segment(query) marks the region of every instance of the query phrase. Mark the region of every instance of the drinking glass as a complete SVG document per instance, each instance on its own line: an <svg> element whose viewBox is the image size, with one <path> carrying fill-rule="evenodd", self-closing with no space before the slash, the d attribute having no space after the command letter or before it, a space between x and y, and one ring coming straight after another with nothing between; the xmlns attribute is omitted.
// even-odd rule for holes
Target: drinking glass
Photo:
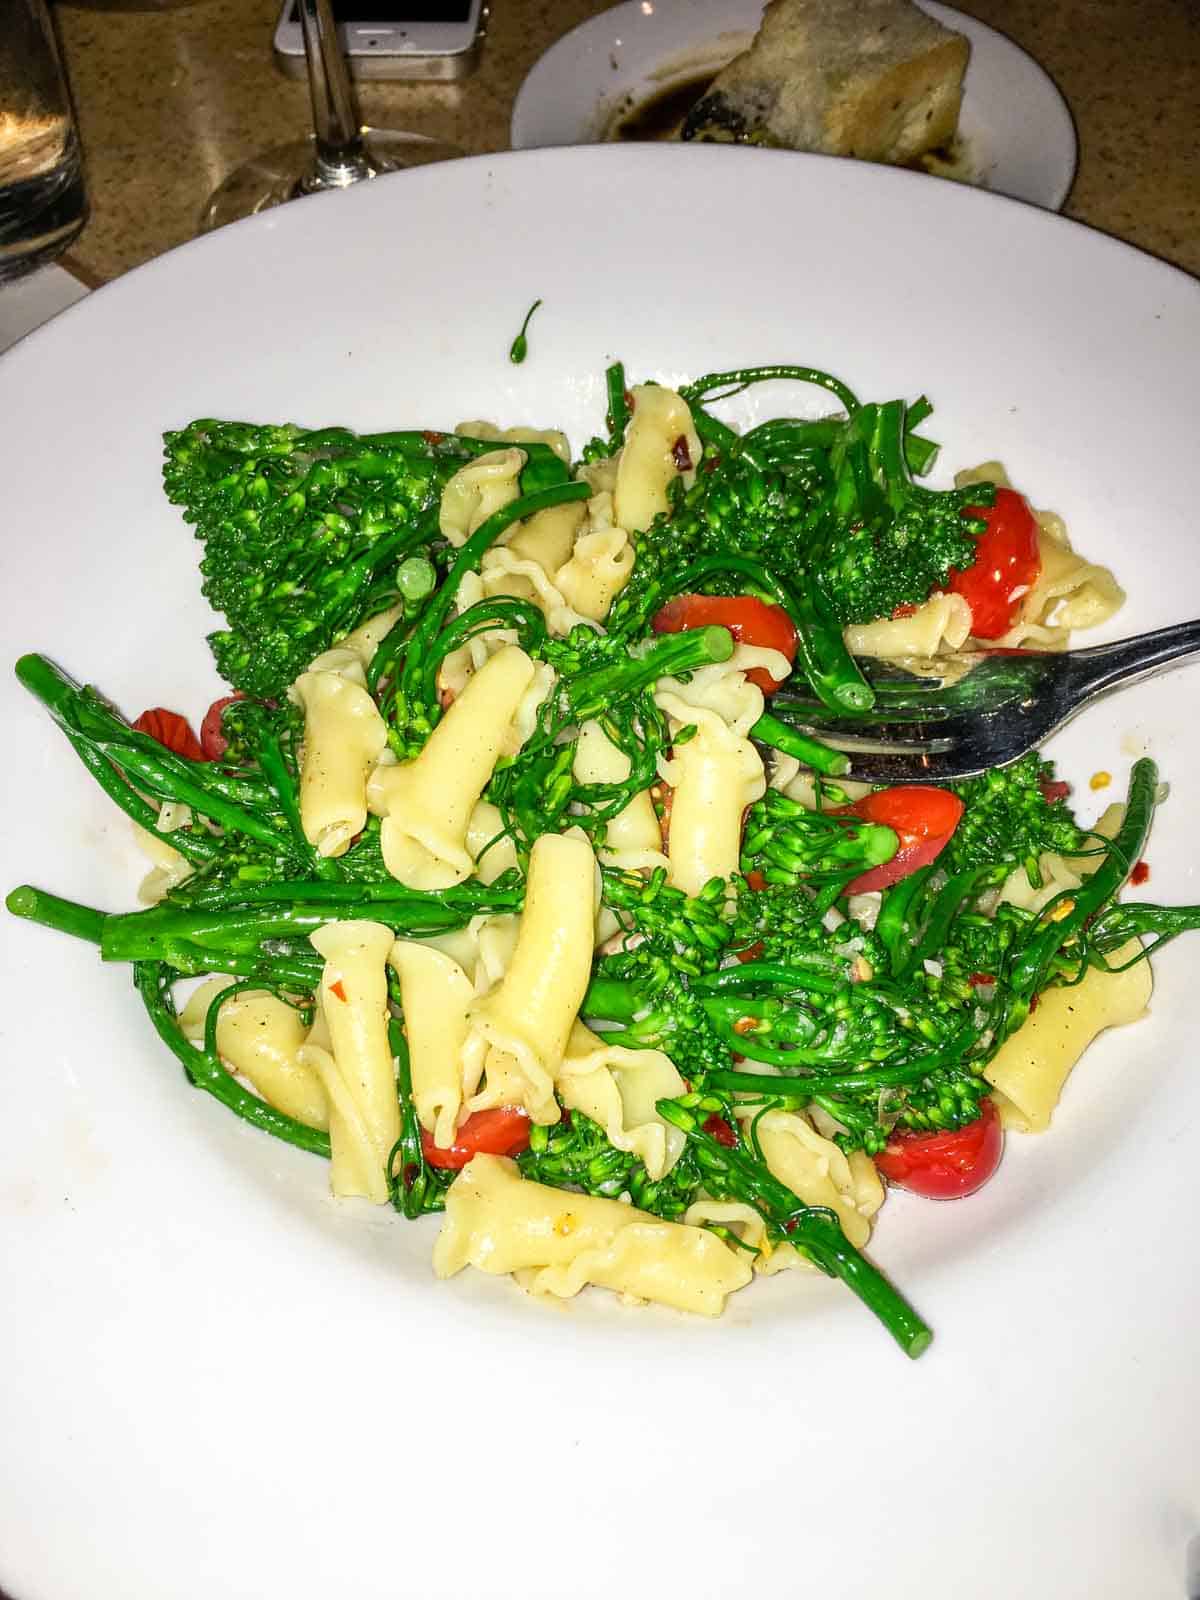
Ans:
<svg viewBox="0 0 1200 1600"><path fill-rule="evenodd" d="M81 158L69 96L45 0L0 0L0 282L11 280L60 255L79 234L88 214Z"/></svg>
<svg viewBox="0 0 1200 1600"><path fill-rule="evenodd" d="M235 170L214 192L201 217L201 231L207 231L303 195L347 186L385 173L463 155L459 149L440 140L413 133L360 127L348 69L337 39L330 0L299 0L314 128L309 138L271 149Z"/></svg>

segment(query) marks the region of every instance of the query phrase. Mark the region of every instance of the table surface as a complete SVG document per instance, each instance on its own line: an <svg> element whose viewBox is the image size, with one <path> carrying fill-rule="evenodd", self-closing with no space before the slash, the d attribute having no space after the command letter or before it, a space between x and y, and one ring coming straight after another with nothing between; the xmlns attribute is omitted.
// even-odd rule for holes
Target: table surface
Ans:
<svg viewBox="0 0 1200 1600"><path fill-rule="evenodd" d="M204 0L166 11L113 10L60 3L57 14L88 166L94 212L66 263L88 282L106 281L193 236L207 195L232 168L266 147L305 135L310 127L306 84L283 76L272 62L272 38L280 0ZM1200 274L1200 4L1191 0L966 0L959 8L1004 32L1036 58L1055 79L1074 115L1080 142L1079 172L1064 212ZM606 6L587 0L493 0L490 31L478 72L458 84L374 83L359 88L364 121L444 137L472 155L506 150L512 101L528 69L557 38Z"/></svg>

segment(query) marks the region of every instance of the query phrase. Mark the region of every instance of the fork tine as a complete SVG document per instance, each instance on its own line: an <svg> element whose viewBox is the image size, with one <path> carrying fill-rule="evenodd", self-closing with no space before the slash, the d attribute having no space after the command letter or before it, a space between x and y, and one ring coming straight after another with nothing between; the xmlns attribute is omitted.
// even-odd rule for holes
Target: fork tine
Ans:
<svg viewBox="0 0 1200 1600"><path fill-rule="evenodd" d="M869 711L851 714L831 708L815 700L811 701L792 696L785 698L776 695L771 702L772 713L784 720L801 725L853 735L856 730L869 733L883 726L911 729L914 725L946 722L962 716L961 708L936 703L923 706L891 705L879 702Z"/></svg>
<svg viewBox="0 0 1200 1600"><path fill-rule="evenodd" d="M882 722L877 724L861 725L848 722L843 724L816 724L804 730L822 742L850 753L873 753L921 754L946 753L958 743L958 729L952 722L933 725L921 722L907 723Z"/></svg>

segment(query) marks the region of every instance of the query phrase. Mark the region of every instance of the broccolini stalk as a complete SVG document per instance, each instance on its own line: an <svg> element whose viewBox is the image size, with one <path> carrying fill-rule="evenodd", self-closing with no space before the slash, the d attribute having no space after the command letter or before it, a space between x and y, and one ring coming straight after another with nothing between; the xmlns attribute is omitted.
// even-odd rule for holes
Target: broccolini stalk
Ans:
<svg viewBox="0 0 1200 1600"><path fill-rule="evenodd" d="M827 1275L839 1278L869 1308L910 1358L919 1357L932 1341L932 1331L887 1279L848 1241L833 1211L806 1205L741 1146L729 1148L703 1127L702 1115L708 1107L704 1097L696 1095L657 1102L658 1113L684 1132L696 1153L705 1188L719 1198L727 1198L751 1205L763 1218L772 1240L790 1243Z"/></svg>
<svg viewBox="0 0 1200 1600"><path fill-rule="evenodd" d="M702 628L658 636L632 653L622 646L615 658L560 684L559 699L562 719L566 722L579 722L596 717L618 702L651 687L660 677L684 675L707 665L730 660L735 646L728 629L717 626L707 626Z"/></svg>
<svg viewBox="0 0 1200 1600"><path fill-rule="evenodd" d="M197 762L175 755L149 736L133 729L89 691L76 685L46 658L32 653L20 658L15 668L19 681L45 705L77 751L83 746L105 762L116 766L128 779L129 801L118 786L105 782L106 791L136 820L143 823L146 808L131 786L162 799L186 804L221 827L282 852L290 844L286 822L274 810L278 803L269 785L261 779L233 773L214 763ZM190 860L210 860L217 851L182 828L169 835L169 843ZM89 769L96 773L96 764L88 760Z"/></svg>
<svg viewBox="0 0 1200 1600"><path fill-rule="evenodd" d="M369 920L384 923L400 937L425 938L460 928L481 912L513 912L521 906L522 890L504 886L462 885L456 890L425 892L409 890L394 881L389 885L312 883L265 885L261 895L248 890L243 903L177 907L167 902L138 912L105 914L24 885L9 893L9 912L97 943L105 961L160 961L190 975L207 972L236 973L310 990L319 978L322 962L307 943L309 934L333 920Z"/></svg>
<svg viewBox="0 0 1200 1600"><path fill-rule="evenodd" d="M681 388L680 393L691 407L703 406L706 401L732 398L757 383L771 381L793 381L822 388L834 396L850 416L857 411L860 403L854 393L838 378L819 369L794 364L776 364L734 370L723 373L706 375Z"/></svg>
<svg viewBox="0 0 1200 1600"><path fill-rule="evenodd" d="M1121 971L1143 959L1184 932L1200 929L1200 905L1165 906L1129 902L1112 904L1080 936L1090 963L1107 971ZM1108 956L1134 938L1150 940L1141 953L1118 967L1111 966Z"/></svg>
<svg viewBox="0 0 1200 1600"><path fill-rule="evenodd" d="M435 689L427 674L427 663L435 649L435 643L445 625L464 576L478 568L484 554L509 526L541 511L568 502L587 499L592 491L584 482L560 482L532 493L524 494L489 516L461 547L445 579L424 610L407 646L397 688L397 704L404 709L400 722L408 725L410 747L406 753L415 754L440 717Z"/></svg>
<svg viewBox="0 0 1200 1600"><path fill-rule="evenodd" d="M134 982L151 1021L161 1040L181 1063L190 1083L210 1094L238 1116L263 1131L307 1151L328 1158L330 1153L329 1135L280 1112L239 1083L224 1066L215 1048L216 1013L221 1003L247 984L221 993L210 1008L203 1047L195 1045L186 1039L179 1025L171 990L178 974L159 961L141 961L134 964Z"/></svg>
<svg viewBox="0 0 1200 1600"><path fill-rule="evenodd" d="M740 862L742 873L758 872L768 884L818 883L836 879L850 880L861 873L891 860L899 847L899 836L889 827L862 821L858 818L814 811L776 790L768 789L762 798L751 806L746 818Z"/></svg>
<svg viewBox="0 0 1200 1600"><path fill-rule="evenodd" d="M1056 957L1064 947L1079 939L1093 919L1116 897L1143 851L1155 809L1158 780L1158 766L1148 758L1140 758L1132 767L1123 823L1108 847L1104 861L1080 887L1056 898L1043 912L1040 923L1012 964L1007 981L1017 1000L1008 1017L1009 1033L1027 1016L1031 997L1044 987Z"/></svg>
<svg viewBox="0 0 1200 1600"><path fill-rule="evenodd" d="M764 713L750 730L751 736L761 743L793 757L809 768L825 776L836 777L844 776L850 771L852 763L848 755L781 721L769 713Z"/></svg>
<svg viewBox="0 0 1200 1600"><path fill-rule="evenodd" d="M606 372L607 411L605 420L609 431L609 455L614 454L621 447L630 418L630 405L626 385L624 364L618 362L611 365Z"/></svg>
<svg viewBox="0 0 1200 1600"><path fill-rule="evenodd" d="M425 1158L421 1128L413 1098L410 1055L402 1025L394 1017L389 1024L389 1046L396 1063L397 1089L401 1115L401 1135L389 1155L385 1171L390 1200L394 1208L411 1220L425 1214L444 1210L446 1191L457 1173L432 1167Z"/></svg>

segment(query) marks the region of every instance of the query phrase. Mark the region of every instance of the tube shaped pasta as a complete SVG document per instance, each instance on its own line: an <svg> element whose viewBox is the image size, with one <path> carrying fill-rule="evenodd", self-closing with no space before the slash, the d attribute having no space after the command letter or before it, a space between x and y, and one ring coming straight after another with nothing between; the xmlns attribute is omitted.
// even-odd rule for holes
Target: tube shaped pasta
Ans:
<svg viewBox="0 0 1200 1600"><path fill-rule="evenodd" d="M969 637L972 619L969 605L961 595L953 593L935 593L908 616L882 619L866 624L850 625L844 629L845 642L851 654L894 660L909 658L925 659L960 648Z"/></svg>
<svg viewBox="0 0 1200 1600"><path fill-rule="evenodd" d="M542 510L521 521L506 542L518 559L536 561L549 577L568 561L586 513L586 506L579 502L568 502Z"/></svg>
<svg viewBox="0 0 1200 1600"><path fill-rule="evenodd" d="M339 669L308 670L297 680L292 692L306 713L300 780L300 814L305 838L322 856L335 857L344 854L367 820L367 776L387 745L386 725L364 685L361 665L355 660Z"/></svg>
<svg viewBox="0 0 1200 1600"><path fill-rule="evenodd" d="M1043 1132L1048 1127L1069 1074L1087 1047L1105 1029L1135 1021L1146 1011L1152 992L1152 976L1149 962L1143 958L1123 972L1107 972L1092 968L1075 987L1050 988L1040 995L1038 1006L1017 1032L1007 1040L984 1070L1005 1125L1027 1133ZM1139 955L1141 945L1133 939L1110 956L1114 967Z"/></svg>
<svg viewBox="0 0 1200 1600"><path fill-rule="evenodd" d="M410 941L397 940L389 958L399 977L410 1061L413 1101L420 1121L439 1147L447 1148L453 1143L463 1099L462 1059L469 1029L468 1010L474 998L474 986L458 963L436 949Z"/></svg>
<svg viewBox="0 0 1200 1600"><path fill-rule="evenodd" d="M714 877L726 879L738 870L742 819L745 808L765 792L766 780L762 760L748 739L737 736L719 715L709 710L689 707L674 695L658 693L655 698L677 725L693 723L697 733L678 748L669 762L660 763L660 774L673 790L668 846L669 882L694 896Z"/></svg>
<svg viewBox="0 0 1200 1600"><path fill-rule="evenodd" d="M570 558L555 574L555 585L569 604L586 617L600 622L606 618L616 597L628 582L635 560L635 552L626 531L610 522L608 526L592 527L578 538Z"/></svg>
<svg viewBox="0 0 1200 1600"><path fill-rule="evenodd" d="M319 991L321 1022L329 1040L329 1049L311 1039L300 1052L300 1060L318 1074L328 1099L331 1149L331 1187L338 1196L361 1195L381 1204L388 1200L387 1162L400 1134L400 1113L388 1029L386 962L395 941L392 931L383 925L365 921L332 922L310 934L310 943L326 959Z"/></svg>
<svg viewBox="0 0 1200 1600"><path fill-rule="evenodd" d="M490 802L481 800L472 809L468 822L465 841L467 850L475 862L475 874L484 884L491 884L506 871L517 866L518 861L515 844L511 836L504 832L504 823L498 808Z"/></svg>
<svg viewBox="0 0 1200 1600"><path fill-rule="evenodd" d="M1126 594L1109 569L1089 561L1073 549L1064 520L1051 511L1035 510L1040 571L1028 593L1023 597L1012 628L988 645L998 648L1015 648L1025 645L1047 650L1066 650L1073 630L1096 626L1109 619L1124 603ZM963 487L976 482L990 482L1002 487L1013 487L1003 464L991 461L956 473L956 486Z"/></svg>
<svg viewBox="0 0 1200 1600"><path fill-rule="evenodd" d="M452 546L459 547L492 515L520 496L518 479L527 459L526 452L515 447L485 453L464 466L447 481L442 493L439 509L439 529Z"/></svg>
<svg viewBox="0 0 1200 1600"><path fill-rule="evenodd" d="M702 448L686 402L671 388L650 384L635 386L632 391L633 411L618 460L614 498L614 520L618 526L633 533L648 528L654 517L668 508L667 488L676 477L682 476L686 487L693 483Z"/></svg>
<svg viewBox="0 0 1200 1600"><path fill-rule="evenodd" d="M523 424L503 429L486 420L467 420L455 426L455 434L462 437L493 442L499 445L523 445L529 443L544 443L568 466L571 462L571 453L568 438L560 429L540 429Z"/></svg>
<svg viewBox="0 0 1200 1600"><path fill-rule="evenodd" d="M525 903L511 960L501 982L473 1007L472 1024L493 1048L488 1057L486 1090L471 1101L471 1110L521 1102L536 1122L558 1121L554 1084L591 974L596 903L596 866L590 843L579 829L560 835L541 835L530 851Z"/></svg>
<svg viewBox="0 0 1200 1600"><path fill-rule="evenodd" d="M618 1201L571 1193L522 1179L514 1162L500 1157L478 1155L464 1168L447 1193L445 1221L434 1248L433 1267L438 1278L448 1278L469 1264L492 1274L520 1272L531 1291L567 1299L588 1283L679 1309L711 1316L720 1315L727 1295L746 1284L753 1274L749 1258L734 1251L709 1230L659 1220Z"/></svg>
<svg viewBox="0 0 1200 1600"><path fill-rule="evenodd" d="M517 646L506 646L489 659L469 680L414 761L375 769L366 794L372 810L382 816L381 850L390 874L415 889L440 889L465 880L475 865L466 843L469 820L505 746L510 726L535 675L535 663Z"/></svg>
<svg viewBox="0 0 1200 1600"><path fill-rule="evenodd" d="M549 631L555 636L566 636L574 627L587 624L590 617L576 610L536 560L521 557L507 547L501 546L487 551L482 559L480 571L484 594L488 597L496 595L511 595L533 601L545 616Z"/></svg>
<svg viewBox="0 0 1200 1600"><path fill-rule="evenodd" d="M857 1247L863 1247L871 1235L870 1219L883 1203L884 1190L873 1161L860 1150L848 1156L831 1140L821 1136L803 1115L773 1109L754 1121L756 1136L770 1172L809 1205L831 1208L837 1215L848 1240Z"/></svg>
<svg viewBox="0 0 1200 1600"><path fill-rule="evenodd" d="M684 1094L687 1086L669 1057L659 1050L633 1049L610 1045L577 1020L572 1030L558 1080L558 1095L568 1109L581 1112L604 1129L610 1144L641 1159L651 1180L657 1181L676 1163L686 1141L682 1132L657 1114L657 1100Z"/></svg>
<svg viewBox="0 0 1200 1600"><path fill-rule="evenodd" d="M217 1015L216 1050L231 1071L247 1080L268 1103L308 1126L324 1130L328 1127L328 1103L319 1077L299 1056L309 1031L299 1011L268 991L246 990L223 1002ZM215 977L206 981L190 996L179 1016L180 1027L188 1038L198 1042L203 1038L209 1005L233 980Z"/></svg>

